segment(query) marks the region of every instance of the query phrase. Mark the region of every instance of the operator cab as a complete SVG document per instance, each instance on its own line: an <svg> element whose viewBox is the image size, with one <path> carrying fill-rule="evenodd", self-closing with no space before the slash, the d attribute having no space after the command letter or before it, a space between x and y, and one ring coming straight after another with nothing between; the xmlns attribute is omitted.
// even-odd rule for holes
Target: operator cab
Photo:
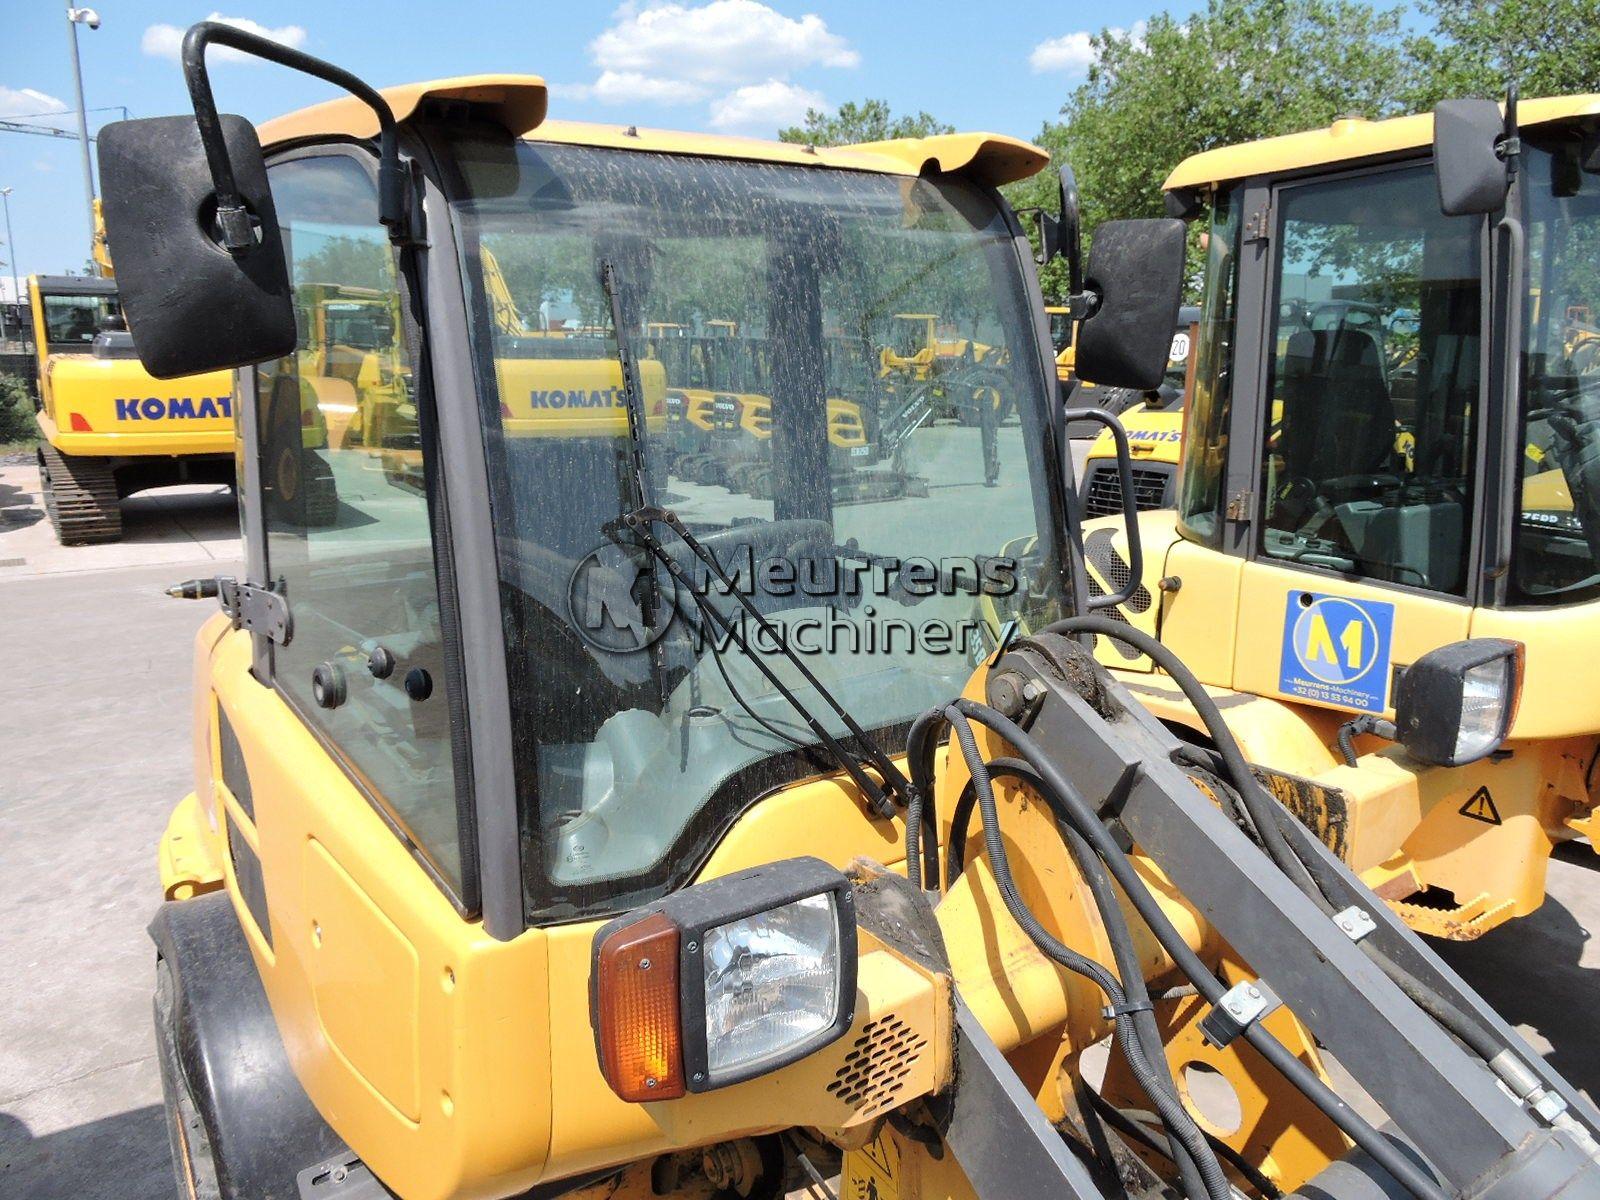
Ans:
<svg viewBox="0 0 1600 1200"><path fill-rule="evenodd" d="M344 100L265 125L263 163L246 203L269 217L238 261L260 271L281 255L294 304L258 313L249 344L201 336L219 310L197 280L183 322L150 291L144 239L117 246L141 353L172 371L207 356L254 362L240 452L260 484L245 505L251 579L274 581L262 603L285 620L257 641L255 670L325 745L457 907L504 937L548 921L615 912L688 883L757 797L842 766L870 795L898 777L887 763L915 716L958 691L1003 636L986 598L1003 589L1041 625L1074 609L1070 522L1048 330L1021 225L994 188L1040 168L1043 152L1014 140L979 134L822 151L545 121L539 80L497 79L423 85L387 93L409 155L438 164L401 215L385 184L386 154L349 140L371 132L372 108ZM938 325L956 326L969 356L983 346L985 421L953 420L920 389L885 385L884 356L934 353ZM168 214L107 191L110 236ZM1137 254L1160 251L1159 277L1177 279L1179 223L1166 220ZM708 470L707 447L737 445L751 471ZM143 170L113 130L108 169ZM1107 257L1100 276L1151 269ZM196 270L217 266L209 241L195 255ZM428 248L407 228L426 220Z"/></svg>
<svg viewBox="0 0 1600 1200"><path fill-rule="evenodd" d="M1210 200L1211 217L1196 395L1186 426L1178 530L1192 541L1254 558L1492 606L1568 604L1600 597L1600 499L1585 465L1597 454L1589 412L1600 377L1591 320L1597 297L1589 247L1600 226L1600 176L1585 166L1600 107L1593 96L1523 103L1521 161L1502 214L1445 214L1429 153L1427 116L1353 125L1342 147L1324 130L1274 142L1276 169L1232 178L1232 149L1197 156L1168 179L1169 192ZM1520 308L1517 385L1508 392L1500 369L1506 302ZM1519 222L1527 242L1520 262L1500 243L1497 222L1506 213ZM1342 173L1329 164L1330 153L1351 158Z"/></svg>

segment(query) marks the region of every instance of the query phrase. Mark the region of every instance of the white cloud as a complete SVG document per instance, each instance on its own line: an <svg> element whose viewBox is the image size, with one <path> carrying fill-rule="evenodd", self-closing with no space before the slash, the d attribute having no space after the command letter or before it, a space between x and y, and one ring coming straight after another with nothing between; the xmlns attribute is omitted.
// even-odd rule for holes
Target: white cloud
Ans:
<svg viewBox="0 0 1600 1200"><path fill-rule="evenodd" d="M228 17L214 12L206 19L220 22L270 39L292 48L300 48L306 40L307 32L302 26L292 25L270 28L252 19L243 17ZM159 22L146 28L141 38L141 48L144 54L178 61L186 28ZM208 61L262 61L227 47L215 46L207 54Z"/></svg>
<svg viewBox="0 0 1600 1200"><path fill-rule="evenodd" d="M559 96L580 100L592 99L604 104L621 104L637 102L667 105L677 105L702 101L709 93L703 85L686 80L650 76L638 72L605 70L592 84L552 84L552 90Z"/></svg>
<svg viewBox="0 0 1600 1200"><path fill-rule="evenodd" d="M1051 38L1037 44L1029 54L1029 63L1034 73L1063 72L1073 75L1085 75L1097 57L1092 41L1093 35L1090 31L1077 31ZM1142 39L1146 23L1140 20L1132 27L1132 36L1136 42ZM1118 27L1105 31L1111 36L1122 37L1128 32Z"/></svg>
<svg viewBox="0 0 1600 1200"><path fill-rule="evenodd" d="M59 99L37 90L29 88L11 89L0 84L0 119L25 119L23 123L58 128L77 127L68 119L43 119L40 115L57 113L70 114L69 106Z"/></svg>
<svg viewBox="0 0 1600 1200"><path fill-rule="evenodd" d="M35 160L33 164L33 169L37 172L43 174L53 173L55 169L54 164L47 159L41 158Z"/></svg>
<svg viewBox="0 0 1600 1200"><path fill-rule="evenodd" d="M731 131L755 131L770 137L776 129L797 123L802 120L809 109L825 109L829 107L821 95L809 89L774 79L762 83L743 86L711 102L710 123L713 128Z"/></svg>
<svg viewBox="0 0 1600 1200"><path fill-rule="evenodd" d="M613 23L589 44L590 56L602 70L662 79L673 78L714 85L743 84L784 77L796 69L812 66L843 68L858 66L860 58L844 38L830 31L822 18L812 13L792 19L755 0L715 0L701 5L677 3L624 4L613 13Z"/></svg>

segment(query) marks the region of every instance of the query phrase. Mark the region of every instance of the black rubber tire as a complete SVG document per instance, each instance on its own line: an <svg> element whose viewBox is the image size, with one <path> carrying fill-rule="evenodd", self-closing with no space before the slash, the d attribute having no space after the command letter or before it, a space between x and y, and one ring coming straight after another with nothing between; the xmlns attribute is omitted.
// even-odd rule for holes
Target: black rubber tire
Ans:
<svg viewBox="0 0 1600 1200"><path fill-rule="evenodd" d="M338 511L337 487L331 471L321 457L303 447L298 400L290 397L287 389L279 389L273 404L263 468L268 474L272 511L283 521L304 527L324 527L334 524Z"/></svg>
<svg viewBox="0 0 1600 1200"><path fill-rule="evenodd" d="M308 458L315 466L306 479L305 508L305 519L307 527L327 527L336 523L339 504L336 481L331 471L321 459L307 453L302 460L303 464Z"/></svg>
<svg viewBox="0 0 1600 1200"><path fill-rule="evenodd" d="M47 442L38 449L41 490L47 515L60 543L65 546L115 542L121 539L123 530L119 494L114 474L108 458L63 455Z"/></svg>
<svg viewBox="0 0 1600 1200"><path fill-rule="evenodd" d="M221 1190L208 1134L195 1104L178 1057L176 1018L171 970L165 960L157 958L155 997L153 1004L158 1063L163 1087L165 1120L171 1148L175 1190L178 1200L221 1200Z"/></svg>

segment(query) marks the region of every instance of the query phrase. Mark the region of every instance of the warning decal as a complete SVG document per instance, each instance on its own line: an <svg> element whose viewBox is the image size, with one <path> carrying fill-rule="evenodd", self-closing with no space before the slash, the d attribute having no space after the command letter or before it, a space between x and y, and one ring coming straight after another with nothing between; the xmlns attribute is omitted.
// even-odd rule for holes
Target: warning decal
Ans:
<svg viewBox="0 0 1600 1200"><path fill-rule="evenodd" d="M1502 825L1502 820L1491 794L1486 786L1480 786L1459 810L1460 814L1476 820L1493 825Z"/></svg>
<svg viewBox="0 0 1600 1200"><path fill-rule="evenodd" d="M1394 612L1393 603L1297 591L1287 593L1279 683L1280 692L1327 705L1379 713L1387 708Z"/></svg>

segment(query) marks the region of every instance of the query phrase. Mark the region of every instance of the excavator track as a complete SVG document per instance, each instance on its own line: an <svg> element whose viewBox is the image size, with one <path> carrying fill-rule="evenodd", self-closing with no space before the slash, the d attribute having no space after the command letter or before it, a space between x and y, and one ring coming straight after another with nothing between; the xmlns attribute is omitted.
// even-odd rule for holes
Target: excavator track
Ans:
<svg viewBox="0 0 1600 1200"><path fill-rule="evenodd" d="M64 456L46 442L38 448L41 484L46 512L61 545L77 545L114 542L122 537L120 497L109 461L103 458Z"/></svg>

